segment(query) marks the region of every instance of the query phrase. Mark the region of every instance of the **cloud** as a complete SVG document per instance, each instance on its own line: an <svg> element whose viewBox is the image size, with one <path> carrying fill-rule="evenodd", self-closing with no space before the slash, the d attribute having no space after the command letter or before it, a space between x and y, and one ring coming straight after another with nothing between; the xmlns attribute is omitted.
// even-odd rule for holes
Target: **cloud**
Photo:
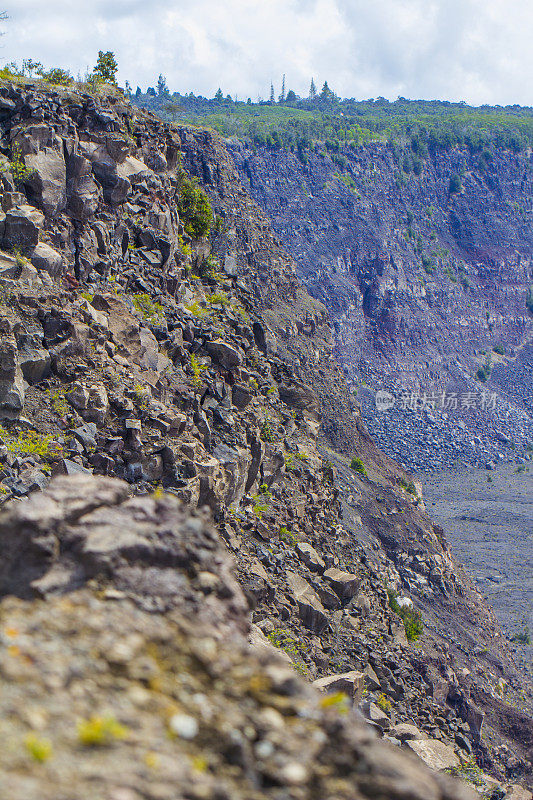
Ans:
<svg viewBox="0 0 533 800"><path fill-rule="evenodd" d="M114 50L120 66L119 78L136 86L154 85L160 72L166 76L170 90L198 92L212 97L218 87L242 98L268 97L271 79L279 92L283 72L287 77L287 87L306 95L312 76L319 87L325 79L340 95L361 98L381 96L462 100L473 103L533 105L533 87L528 78L533 72L533 50L529 41L533 23L533 4L528 0L267 0L217 0L86 0L76 4L69 0L4 0L3 6L11 18L3 25L5 34L0 55L4 62L31 57L51 66L63 66L82 74L94 65L98 50Z"/></svg>

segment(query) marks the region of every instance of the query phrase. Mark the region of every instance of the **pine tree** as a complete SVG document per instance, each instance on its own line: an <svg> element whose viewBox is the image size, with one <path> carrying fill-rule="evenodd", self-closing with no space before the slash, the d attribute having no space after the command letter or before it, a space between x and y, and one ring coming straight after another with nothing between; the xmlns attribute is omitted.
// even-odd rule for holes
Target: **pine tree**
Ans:
<svg viewBox="0 0 533 800"><path fill-rule="evenodd" d="M271 81L270 98L270 102L274 102L275 100L275 96L273 83Z"/></svg>
<svg viewBox="0 0 533 800"><path fill-rule="evenodd" d="M315 87L314 79L312 78L310 87L309 98L311 100L315 100L317 95L316 85Z"/></svg>
<svg viewBox="0 0 533 800"><path fill-rule="evenodd" d="M166 79L161 73L158 78L157 87L157 91L158 95L168 95L169 93L167 84Z"/></svg>
<svg viewBox="0 0 533 800"><path fill-rule="evenodd" d="M215 98L214 98L216 102L221 103L223 100L223 94L220 88L221 87L219 87L215 95Z"/></svg>
<svg viewBox="0 0 533 800"><path fill-rule="evenodd" d="M283 75L282 84L282 88L281 93L279 97L279 102L281 103L285 102L286 97L285 80L286 77L284 73Z"/></svg>

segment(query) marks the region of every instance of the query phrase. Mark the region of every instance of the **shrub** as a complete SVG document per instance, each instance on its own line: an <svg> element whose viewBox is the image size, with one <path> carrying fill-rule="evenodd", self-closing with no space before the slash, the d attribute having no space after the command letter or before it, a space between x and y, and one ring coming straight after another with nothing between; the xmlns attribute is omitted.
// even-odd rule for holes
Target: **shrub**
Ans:
<svg viewBox="0 0 533 800"><path fill-rule="evenodd" d="M392 591L388 591L389 603L391 609L402 618L406 635L409 642L415 641L419 638L423 631L423 622L421 612L411 606L401 606L398 602L396 593Z"/></svg>
<svg viewBox="0 0 533 800"><path fill-rule="evenodd" d="M196 180L191 180L187 178L183 178L181 184L178 200L178 210L187 234L195 238L200 238L209 232L213 220L212 209L207 196L203 189L199 187Z"/></svg>
<svg viewBox="0 0 533 800"><path fill-rule="evenodd" d="M357 472L366 477L367 473L365 466L361 459L358 457L354 457L351 462L350 466L353 471Z"/></svg>
<svg viewBox="0 0 533 800"><path fill-rule="evenodd" d="M157 324L160 322L163 315L163 308L161 304L153 301L148 294L144 293L132 295L132 301L135 308L145 319L153 324Z"/></svg>
<svg viewBox="0 0 533 800"><path fill-rule="evenodd" d="M26 166L22 156L22 152L19 145L14 144L12 150L12 159L9 164L9 170L12 174L15 185L19 188L33 175L34 171Z"/></svg>
<svg viewBox="0 0 533 800"><path fill-rule="evenodd" d="M190 358L190 362L194 377L193 383L194 381L195 386L199 386L201 382L201 379L206 368L202 365L200 363L195 355L191 353Z"/></svg>
<svg viewBox="0 0 533 800"><path fill-rule="evenodd" d="M281 527L279 532L279 536L280 540L293 547L295 547L299 540L297 536L285 527Z"/></svg>
<svg viewBox="0 0 533 800"><path fill-rule="evenodd" d="M391 702L382 692L376 701L379 708L385 713L390 713L391 709Z"/></svg>
<svg viewBox="0 0 533 800"><path fill-rule="evenodd" d="M261 429L260 436L263 441L268 442L275 442L275 437L268 420L264 420L262 424Z"/></svg>
<svg viewBox="0 0 533 800"><path fill-rule="evenodd" d="M493 347L493 351L498 354L503 356L505 353L505 349L502 344L498 344Z"/></svg>
<svg viewBox="0 0 533 800"><path fill-rule="evenodd" d="M516 633L511 637L510 641L513 642L525 645L531 645L531 638L529 630L526 626L523 630Z"/></svg>
<svg viewBox="0 0 533 800"><path fill-rule="evenodd" d="M1 425L0 427L0 437L6 444L8 451L16 455L35 455L47 459L52 458L60 452L60 446L52 444L53 437L50 435L45 436L30 430L21 431L16 437L9 435Z"/></svg>

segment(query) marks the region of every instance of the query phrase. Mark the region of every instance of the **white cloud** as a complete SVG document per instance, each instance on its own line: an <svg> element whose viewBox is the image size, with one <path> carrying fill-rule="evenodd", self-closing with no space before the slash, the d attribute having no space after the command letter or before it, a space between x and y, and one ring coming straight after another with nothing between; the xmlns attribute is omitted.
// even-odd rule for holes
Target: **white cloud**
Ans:
<svg viewBox="0 0 533 800"><path fill-rule="evenodd" d="M533 104L533 87L528 77L533 73L533 49L529 40L533 26L533 5L530 0L265 0L131 0L46 0L3 0L8 15L0 55L4 62L31 57L51 66L66 66L76 74L93 66L99 49L115 51L120 67L120 81L128 79L133 86L154 85L160 72L166 75L170 90L191 91L212 96L218 87L241 97L268 97L271 78L279 92L282 73L287 74L287 87L306 94L313 75L318 86L326 79L339 94L361 98L383 96L394 99L399 95L415 98L463 99L471 103Z"/></svg>

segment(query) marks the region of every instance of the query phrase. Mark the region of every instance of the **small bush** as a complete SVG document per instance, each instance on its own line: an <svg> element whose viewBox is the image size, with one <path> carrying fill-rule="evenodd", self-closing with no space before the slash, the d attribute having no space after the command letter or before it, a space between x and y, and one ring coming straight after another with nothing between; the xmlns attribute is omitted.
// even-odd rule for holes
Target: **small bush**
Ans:
<svg viewBox="0 0 533 800"><path fill-rule="evenodd" d="M392 707L391 702L382 692L378 698L376 702L379 708L385 713L389 714Z"/></svg>
<svg viewBox="0 0 533 800"><path fill-rule="evenodd" d="M15 144L12 149L12 159L9 163L9 172L11 172L15 184L17 188L21 188L25 181L27 181L34 173L33 169L26 167L25 163L23 159L22 152L19 145Z"/></svg>
<svg viewBox="0 0 533 800"><path fill-rule="evenodd" d="M392 591L388 591L389 603L391 609L402 618L406 635L409 642L415 641L419 638L423 631L423 621L420 611L410 606L402 606L398 603L396 593Z"/></svg>
<svg viewBox="0 0 533 800"><path fill-rule="evenodd" d="M290 546L294 548L299 541L298 536L290 531L285 527L281 527L279 532L279 536L280 540L284 542Z"/></svg>
<svg viewBox="0 0 533 800"><path fill-rule="evenodd" d="M356 472L366 477L367 473L365 466L361 459L358 457L354 457L350 464L351 469Z"/></svg>
<svg viewBox="0 0 533 800"><path fill-rule="evenodd" d="M502 344L498 344L493 347L493 351L498 354L503 356L505 353L505 349Z"/></svg>
<svg viewBox="0 0 533 800"><path fill-rule="evenodd" d="M260 436L263 441L268 442L275 442L275 437L274 433L271 428L269 420L264 420L262 424L261 429Z"/></svg>
<svg viewBox="0 0 533 800"><path fill-rule="evenodd" d="M183 222L186 233L196 239L204 236L209 232L213 218L212 209L207 196L203 189L199 187L196 180L191 180L187 178L182 179L177 205L180 217Z"/></svg>
<svg viewBox="0 0 533 800"><path fill-rule="evenodd" d="M531 638L530 633L527 627L522 630L516 633L511 637L510 641L520 644L527 645L531 645Z"/></svg>
<svg viewBox="0 0 533 800"><path fill-rule="evenodd" d="M132 295L132 301L135 308L146 320L153 324L158 324L161 322L163 315L163 308L160 303L152 301L149 295L145 293Z"/></svg>

